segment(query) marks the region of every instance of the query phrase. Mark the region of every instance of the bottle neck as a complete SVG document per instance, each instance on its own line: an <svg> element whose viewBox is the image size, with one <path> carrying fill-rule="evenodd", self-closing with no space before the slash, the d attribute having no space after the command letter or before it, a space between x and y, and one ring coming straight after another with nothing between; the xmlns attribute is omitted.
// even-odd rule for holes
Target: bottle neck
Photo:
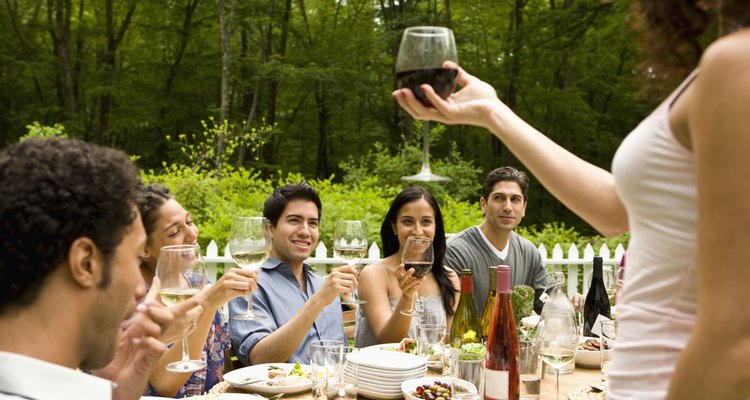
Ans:
<svg viewBox="0 0 750 400"><path fill-rule="evenodd" d="M473 286L472 277L470 276L461 276L460 283L460 293L463 295L472 295L473 291Z"/></svg>
<svg viewBox="0 0 750 400"><path fill-rule="evenodd" d="M489 280L489 292L492 293L496 292L497 286L497 270L496 268L492 268L490 269Z"/></svg>
<svg viewBox="0 0 750 400"><path fill-rule="evenodd" d="M497 281L497 292L505 294L506 293L510 293L510 272L508 268L503 270L498 270Z"/></svg>
<svg viewBox="0 0 750 400"><path fill-rule="evenodd" d="M594 279L602 279L603 277L603 269L602 264L594 263L592 271L592 275Z"/></svg>

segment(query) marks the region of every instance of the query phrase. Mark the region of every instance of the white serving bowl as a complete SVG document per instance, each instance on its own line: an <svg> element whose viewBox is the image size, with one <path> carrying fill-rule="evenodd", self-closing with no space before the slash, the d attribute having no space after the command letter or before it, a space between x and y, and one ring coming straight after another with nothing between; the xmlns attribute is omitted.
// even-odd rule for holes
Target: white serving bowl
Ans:
<svg viewBox="0 0 750 400"><path fill-rule="evenodd" d="M585 350L579 347L575 358L575 364L580 367L598 369L601 367L601 356L600 351ZM599 341L599 338L593 337L587 337L583 336L579 338L579 343L583 343L589 340Z"/></svg>

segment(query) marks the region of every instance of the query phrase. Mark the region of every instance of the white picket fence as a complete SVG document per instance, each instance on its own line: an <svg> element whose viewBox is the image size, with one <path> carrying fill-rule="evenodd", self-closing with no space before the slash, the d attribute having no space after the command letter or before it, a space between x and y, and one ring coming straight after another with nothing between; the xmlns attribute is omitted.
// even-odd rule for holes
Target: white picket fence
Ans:
<svg viewBox="0 0 750 400"><path fill-rule="evenodd" d="M545 245L540 245L538 250L547 267L550 272L563 271L563 266L567 266L567 292L570 297L577 292L585 293L591 280L592 262L595 255L601 256L605 265L618 265L625 251L621 244L616 247L613 254L606 244L602 245L597 252L589 243L583 250L582 256L577 246L571 245L565 253L559 243L553 247L550 257ZM216 242L212 240L206 249L204 260L207 264L209 272L209 277L213 282L217 276L219 264L234 265L227 246L223 251L223 255L219 255L219 250ZM328 247L321 241L315 251L314 256L305 261L309 264L324 267L317 270L324 271L326 265L340 265L346 262L334 256L329 256ZM360 261L364 264L369 264L379 261L381 257L380 247L374 242L368 250L367 257ZM578 275L583 273L583 288L578 288Z"/></svg>

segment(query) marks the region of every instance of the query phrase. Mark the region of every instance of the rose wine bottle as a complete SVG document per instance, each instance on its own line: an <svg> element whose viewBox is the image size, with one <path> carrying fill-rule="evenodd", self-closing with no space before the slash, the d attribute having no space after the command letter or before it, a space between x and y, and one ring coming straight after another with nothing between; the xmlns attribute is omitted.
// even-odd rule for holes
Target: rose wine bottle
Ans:
<svg viewBox="0 0 750 400"><path fill-rule="evenodd" d="M609 300L603 280L603 261L601 257L595 256L593 262L593 267L592 280L587 293L584 305L584 327L583 332L584 336L593 336L592 329L597 318L601 315L609 319L611 315Z"/></svg>
<svg viewBox="0 0 750 400"><path fill-rule="evenodd" d="M468 269L462 269L460 276L460 298L452 324L450 334L451 346L455 348L459 348L466 343L480 343L482 331L477 315L473 299L473 291L472 272Z"/></svg>
<svg viewBox="0 0 750 400"><path fill-rule="evenodd" d="M497 290L487 348L485 388L485 400L518 400L520 394L519 346L514 314L511 303L510 276L510 267L506 265L498 265Z"/></svg>
<svg viewBox="0 0 750 400"><path fill-rule="evenodd" d="M489 334L496 295L497 281L497 266L489 266L489 288L488 293L482 313L480 321L482 330L482 339L486 344Z"/></svg>

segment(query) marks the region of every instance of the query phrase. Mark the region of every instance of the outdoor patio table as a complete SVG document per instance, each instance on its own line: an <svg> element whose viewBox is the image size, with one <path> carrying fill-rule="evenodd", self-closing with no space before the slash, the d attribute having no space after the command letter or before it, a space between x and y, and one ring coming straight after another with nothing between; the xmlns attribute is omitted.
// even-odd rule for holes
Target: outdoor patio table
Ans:
<svg viewBox="0 0 750 400"><path fill-rule="evenodd" d="M593 393L588 396L582 395L588 385L600 383L600 371L597 369L592 369L576 368L573 374L560 375L560 399L567 399L570 393L574 393L575 397L571 400L594 399L604 399L603 393ZM555 400L554 377L554 373L547 373L541 384L541 400ZM236 388L225 382L221 382L212 388L210 393L248 393ZM297 394L286 395L281 399L296 400L312 400L312 395L309 390L305 392ZM359 399L367 399L360 395ZM438 379L440 375L434 375ZM427 376L433 375L428 372Z"/></svg>

